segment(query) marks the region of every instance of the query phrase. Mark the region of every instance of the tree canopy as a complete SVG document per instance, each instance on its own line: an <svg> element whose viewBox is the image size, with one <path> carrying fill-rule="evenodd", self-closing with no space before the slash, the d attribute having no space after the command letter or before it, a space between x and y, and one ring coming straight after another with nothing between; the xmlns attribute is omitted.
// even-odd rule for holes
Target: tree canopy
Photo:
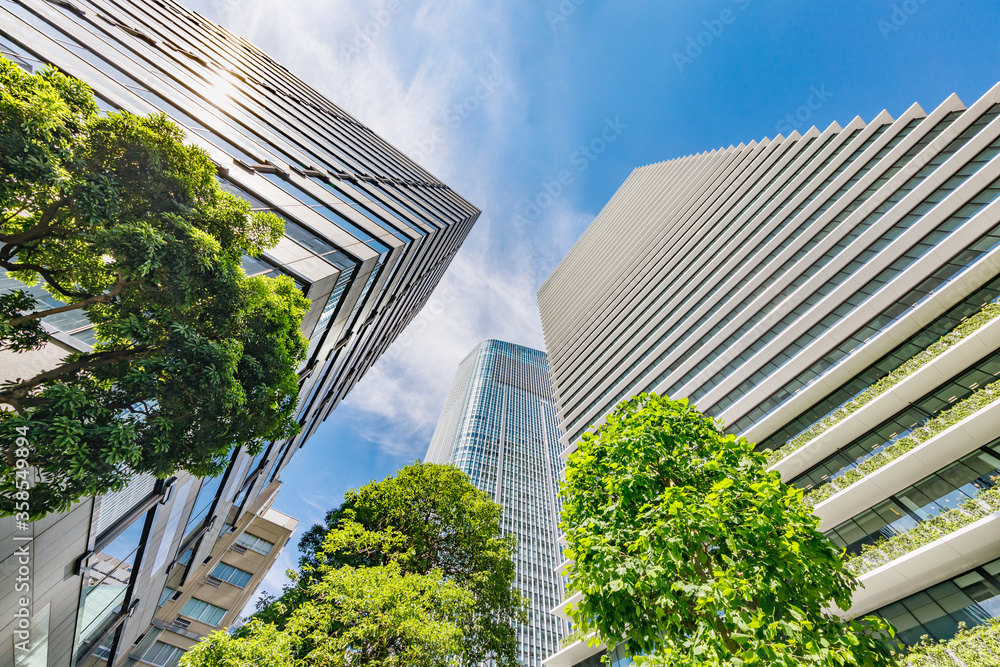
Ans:
<svg viewBox="0 0 1000 667"><path fill-rule="evenodd" d="M327 514L324 526L316 525L305 534L299 546L303 565L326 562L332 565L374 566L397 562L405 572L424 575L437 569L447 579L470 591L475 599L475 617L465 629L464 665L477 665L492 658L498 667L517 666L516 625L524 620L525 601L514 586L515 568L512 557L518 547L512 534L502 535L500 527L503 511L487 494L475 488L464 473L450 465L424 464L419 463L401 469L396 475L348 492L342 505ZM385 538L374 544L350 543L320 551L316 548L333 532L346 530L353 525Z"/></svg>
<svg viewBox="0 0 1000 667"><path fill-rule="evenodd" d="M243 628L244 638L237 640L226 630L219 630L204 638L190 650L181 656L179 663L182 667L270 667L295 667L289 636L280 632L273 625L266 625L254 620Z"/></svg>
<svg viewBox="0 0 1000 667"><path fill-rule="evenodd" d="M309 575L279 600L266 605L250 623L231 637L224 633L214 635L194 646L182 659L183 667L243 667L250 664L271 667L302 665L310 667L340 667L348 664L369 667L437 667L459 665L463 651L464 627L472 622L473 598L471 592L444 578L438 569L424 575L405 573L398 563L392 562L384 566L362 567L320 565L309 568ZM328 534L331 542L339 538L336 530Z"/></svg>
<svg viewBox="0 0 1000 667"><path fill-rule="evenodd" d="M7 60L0 61L0 267L24 286L0 294L0 350L23 354L50 344L42 320L79 312L95 326L93 352L71 352L56 367L42 369L32 377L11 379L0 386L0 433L6 444L0 487L0 515L27 510L34 519L84 497L122 488L135 473L150 473L162 478L182 468L201 476L218 473L234 446L256 451L264 442L294 435L298 384L296 372L307 346L299 329L310 304L290 278L247 278L240 261L278 243L283 222L273 214L251 212L250 204L220 189L216 167L204 150L183 143L184 132L163 114L141 117L123 111L101 115L86 85L51 68L29 75ZM27 471L14 465L19 459L38 472L26 491Z"/></svg>
<svg viewBox="0 0 1000 667"><path fill-rule="evenodd" d="M585 435L567 463L562 519L568 545L568 590L583 592L583 600L569 609L573 620L585 632L593 632L609 646L620 646L641 665L708 666L895 665L885 641L893 630L881 620L844 621L832 613L833 608L848 609L857 582L844 570L841 551L817 531L819 521L802 501L802 491L782 483L778 472L766 472L765 459L744 439L729 435L684 400L674 401L648 393L619 404L594 434Z"/></svg>
<svg viewBox="0 0 1000 667"><path fill-rule="evenodd" d="M243 628L219 650L199 644L188 664L192 667L229 667L223 657L243 654L251 644L278 633L295 665L331 667L347 664L380 667L477 666L491 660L500 667L517 666L516 624L525 622L526 603L514 585L514 536L500 536L501 508L475 487L457 467L417 463L400 470L397 474L346 493L343 505L327 514L326 525L315 525L300 542L302 572L289 572L294 582L279 597L262 599L252 623Z"/></svg>

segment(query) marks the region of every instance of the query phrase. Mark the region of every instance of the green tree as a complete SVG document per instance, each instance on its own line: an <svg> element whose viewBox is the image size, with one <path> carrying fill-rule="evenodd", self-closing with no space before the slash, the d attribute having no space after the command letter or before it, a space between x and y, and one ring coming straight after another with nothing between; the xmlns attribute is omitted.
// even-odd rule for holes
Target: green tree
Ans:
<svg viewBox="0 0 1000 667"><path fill-rule="evenodd" d="M265 602L253 620L232 637L213 636L195 646L181 661L184 667L240 667L244 665L330 667L353 665L369 667L439 667L460 665L464 648L465 628L473 622L474 600L471 593L434 570L424 575L407 573L395 562L371 567L336 566L325 563L305 566L304 576L294 575L297 585L287 588L280 600ZM329 531L320 552L342 550L354 538L370 545L385 542L385 535L369 533L355 523L344 530ZM253 662L239 662L245 658L254 658Z"/></svg>
<svg viewBox="0 0 1000 667"><path fill-rule="evenodd" d="M243 627L241 638L237 639L224 630L220 630L204 638L181 657L180 662L181 667L295 667L295 662L292 653L291 638L274 627L255 620Z"/></svg>
<svg viewBox="0 0 1000 667"><path fill-rule="evenodd" d="M892 633L892 628L876 618L846 622L828 611L834 606L847 610L857 583L844 569L840 551L817 531L819 521L802 501L802 491L782 483L778 474L766 471L764 458L746 440L729 435L683 400L674 401L650 393L619 404L595 434L585 436L567 464L562 521L569 547L569 589L583 592L583 600L569 609L574 622L609 645L619 645L641 665L706 666L894 665L894 658L884 642Z"/></svg>
<svg viewBox="0 0 1000 667"><path fill-rule="evenodd" d="M501 536L502 509L453 466L417 463L401 469L396 475L347 492L343 505L327 514L326 525L315 525L300 542L302 572L278 600L266 600L254 617L294 636L295 654L306 665L339 665L337 657L351 651L363 665L477 665L492 659L500 667L517 666L516 625L525 621L526 603L514 585L516 539L511 535ZM335 615L329 606L332 599L338 599Z"/></svg>
<svg viewBox="0 0 1000 667"><path fill-rule="evenodd" d="M244 254L256 255L279 240L283 223L275 215L252 213L249 204L219 188L215 166L203 150L183 144L184 132L163 115L140 117L124 112L100 115L87 86L50 68L32 76L0 58L0 266L25 286L0 295L0 349L22 354L47 344L41 319L79 310L94 324L96 340L93 353L70 353L59 365L0 385L0 439L4 444L0 488L0 515L28 511L32 519L65 508L80 498L122 488L134 473L151 473L161 478L183 468L197 475L217 474L236 445L256 451L264 442L293 435L298 386L296 371L307 346L299 328L309 303L290 279L248 278L240 266ZM19 459L37 470L41 480L28 491L16 465Z"/></svg>

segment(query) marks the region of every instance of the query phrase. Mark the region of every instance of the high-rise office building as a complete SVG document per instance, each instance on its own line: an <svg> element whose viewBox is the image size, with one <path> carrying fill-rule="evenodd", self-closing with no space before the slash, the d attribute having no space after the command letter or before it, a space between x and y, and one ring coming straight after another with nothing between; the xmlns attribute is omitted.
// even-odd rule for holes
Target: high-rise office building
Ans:
<svg viewBox="0 0 1000 667"><path fill-rule="evenodd" d="M636 168L544 284L538 297L567 455L585 430L601 422L617 402L645 391L690 399L701 409L774 454L771 462L787 482L805 489L826 534L855 557L868 544L887 545L850 564L863 584L846 615L878 614L893 622L907 644L926 634L938 640L952 637L961 621L971 626L1000 615L1000 532L990 489L1000 481L1000 329L995 303L1000 292L1000 89L998 85L968 109L954 95L928 115L916 104L894 120L886 111L867 124L860 120ZM591 665L600 648L579 641L546 660L548 666ZM946 526L937 539L911 530L936 517Z"/></svg>
<svg viewBox="0 0 1000 667"><path fill-rule="evenodd" d="M248 274L290 274L313 304L302 325L310 351L300 370L300 436L271 444L255 456L237 450L223 476L204 480L182 473L170 481L138 477L123 491L77 503L68 512L51 515L21 531L10 518L0 519L0 595L5 613L0 621L0 664L50 666L147 664L170 667L192 642L235 617L292 532L295 521L270 509L289 459L420 310L478 217L477 209L253 45L170 0L3 0L0 4L0 54L30 72L49 63L92 86L103 112L121 109L140 114L162 111L183 128L189 141L207 150L217 165L221 186L285 219L285 235L275 248L243 262ZM25 377L28 371L56 363L71 350L90 351L94 341L90 322L79 311L46 319L50 343L36 355L0 355L0 376ZM14 573L20 568L17 537L31 538L28 618L31 652L22 651Z"/></svg>
<svg viewBox="0 0 1000 667"><path fill-rule="evenodd" d="M474 485L503 507L503 531L517 536L516 585L530 602L527 622L518 629L519 661L527 667L539 667L543 659L555 651L566 631L566 623L548 612L562 596L561 579L555 571L561 559L556 541L558 534L558 482L562 473L558 427L546 356L541 351L497 340L486 340L477 345L459 366L425 459L430 463L451 463L467 474Z"/></svg>

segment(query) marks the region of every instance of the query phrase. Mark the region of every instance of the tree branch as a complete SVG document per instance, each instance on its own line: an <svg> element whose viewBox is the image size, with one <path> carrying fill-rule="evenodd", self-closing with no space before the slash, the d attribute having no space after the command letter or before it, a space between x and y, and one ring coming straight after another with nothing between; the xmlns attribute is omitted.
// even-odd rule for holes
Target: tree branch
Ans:
<svg viewBox="0 0 1000 667"><path fill-rule="evenodd" d="M27 206L23 204L20 208L12 212L3 222L4 225L11 223L19 217L27 210Z"/></svg>
<svg viewBox="0 0 1000 667"><path fill-rule="evenodd" d="M67 196L50 203L43 211L38 223L33 227L23 232L16 234L4 234L0 233L0 242L16 245L22 245L28 242L42 238L47 235L51 227L51 223L60 209L72 203L76 198L72 196Z"/></svg>
<svg viewBox="0 0 1000 667"><path fill-rule="evenodd" d="M19 271L23 270L37 272L48 283L65 296L73 298L85 299L93 295L83 292L73 292L61 286L55 279L52 271L40 265L29 263L13 263L8 260L0 258L0 267L9 271Z"/></svg>
<svg viewBox="0 0 1000 667"><path fill-rule="evenodd" d="M82 308L99 303L107 303L121 293L125 287L136 284L139 281L126 281L122 273L118 271L118 279L114 287L108 292L102 295L91 296L76 303L33 313L23 316L13 318L7 322L10 326L17 326L35 320L49 316Z"/></svg>
<svg viewBox="0 0 1000 667"><path fill-rule="evenodd" d="M728 651L733 655L738 655L741 650L738 644L732 639L731 635L722 618L718 616L711 617L701 612L695 613L710 624L714 623L716 631L722 639ZM703 583L708 582L711 578L709 574L712 559L704 543L700 549L696 552L692 560L692 564L696 572L701 578ZM706 560L704 568L700 561L702 554Z"/></svg>
<svg viewBox="0 0 1000 667"><path fill-rule="evenodd" d="M82 356L75 362L63 365L39 374L28 380L24 380L0 392L0 404L7 404L13 406L16 410L21 411L23 402L28 396L31 390L44 383L72 377L83 371L127 360L131 357L139 357L151 350L150 346L144 345L128 349L100 352Z"/></svg>

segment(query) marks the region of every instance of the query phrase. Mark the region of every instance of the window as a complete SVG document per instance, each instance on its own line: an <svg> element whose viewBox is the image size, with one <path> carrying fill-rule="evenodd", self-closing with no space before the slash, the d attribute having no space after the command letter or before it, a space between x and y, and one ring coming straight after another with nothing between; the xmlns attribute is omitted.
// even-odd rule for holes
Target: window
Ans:
<svg viewBox="0 0 1000 667"><path fill-rule="evenodd" d="M127 601L129 586L133 578L133 574L142 564L138 558L142 535L149 513L139 517L108 544L95 554L91 554L83 563L82 581L83 593L79 606L74 651L78 660L84 657L80 652L97 640L108 627L112 625L123 611L123 606Z"/></svg>
<svg viewBox="0 0 1000 667"><path fill-rule="evenodd" d="M254 551L263 555L267 555L273 547L274 544L248 533L243 533L237 538L236 543L246 548Z"/></svg>
<svg viewBox="0 0 1000 667"><path fill-rule="evenodd" d="M995 488L1000 482L1000 438L897 493L888 499L844 522L824 534L851 554L860 552L863 546L906 531L919 524L958 507L985 489Z"/></svg>
<svg viewBox="0 0 1000 667"><path fill-rule="evenodd" d="M217 475L212 477L204 479L193 509L189 517L185 530L185 534L188 534L191 530L205 519L216 499L217 493L222 481L222 475Z"/></svg>
<svg viewBox="0 0 1000 667"><path fill-rule="evenodd" d="M225 615L227 610L192 597L183 607L180 614L184 616L207 624L213 626L217 626Z"/></svg>
<svg viewBox="0 0 1000 667"><path fill-rule="evenodd" d="M158 607L162 607L169 599L173 595L175 591L174 589L165 586L162 592L158 603Z"/></svg>
<svg viewBox="0 0 1000 667"><path fill-rule="evenodd" d="M185 652L182 649L159 641L155 641L142 657L142 662L161 667L177 667L180 656Z"/></svg>
<svg viewBox="0 0 1000 667"><path fill-rule="evenodd" d="M227 564L223 563L219 563L211 574L218 579L236 586L242 588L246 586L252 578L252 574Z"/></svg>
<svg viewBox="0 0 1000 667"><path fill-rule="evenodd" d="M822 486L832 479L842 475L883 450L956 403L974 394L977 388L993 381L1000 375L1000 354L990 354L968 370L944 383L866 433L853 440L835 453L790 482L794 486L807 490Z"/></svg>
<svg viewBox="0 0 1000 667"><path fill-rule="evenodd" d="M896 639L904 645L912 646L920 642L923 635L929 635L935 641L945 641L954 637L963 622L969 627L975 627L1000 616L1000 583L996 580L1000 572L1000 560L995 560L952 579L941 583L877 610L873 613L891 622L897 629Z"/></svg>

